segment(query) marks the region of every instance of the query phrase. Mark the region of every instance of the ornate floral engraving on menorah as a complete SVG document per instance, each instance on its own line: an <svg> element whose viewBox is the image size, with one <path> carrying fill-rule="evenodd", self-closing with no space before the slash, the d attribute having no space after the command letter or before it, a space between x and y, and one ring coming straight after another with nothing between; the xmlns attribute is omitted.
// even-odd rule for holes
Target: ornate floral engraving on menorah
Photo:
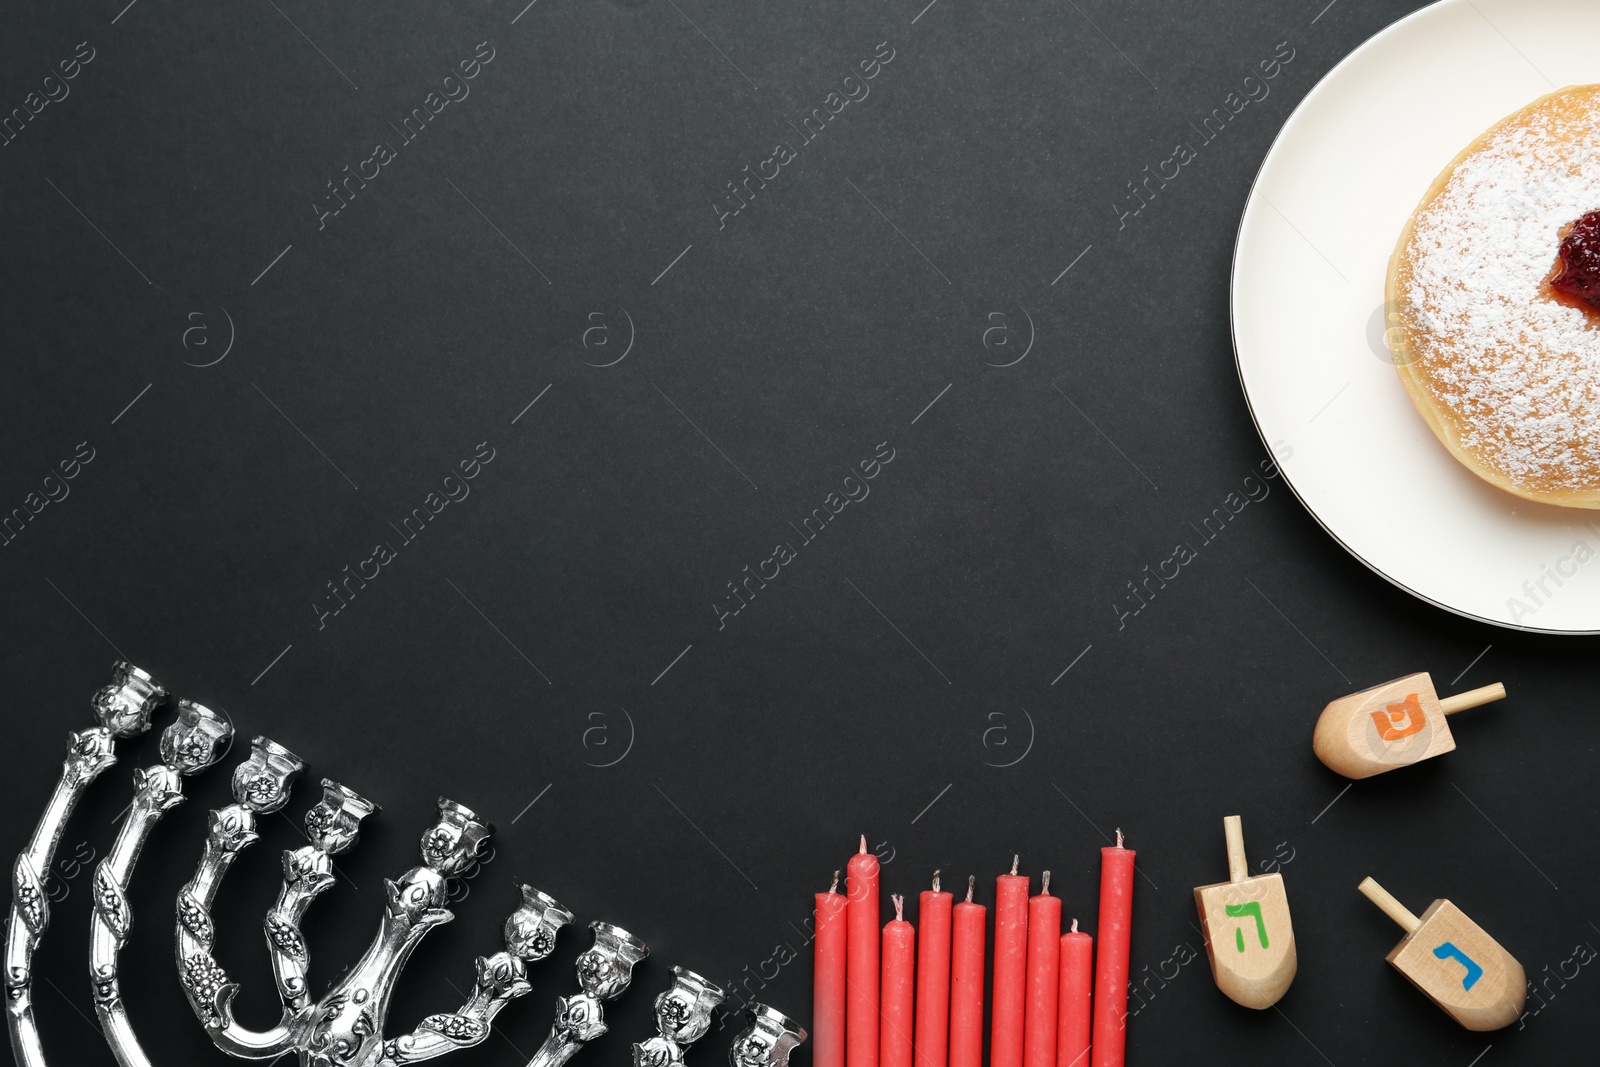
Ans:
<svg viewBox="0 0 1600 1067"><path fill-rule="evenodd" d="M323 795L304 817L309 845L283 853L283 884L263 924L282 1012L275 1025L257 1032L233 1019L232 1004L239 987L214 959L217 934L210 914L223 878L241 852L258 840L257 817L282 810L304 765L291 751L259 736L231 779L234 803L210 812L206 840L197 871L178 896L175 945L179 980L197 1018L219 1049L241 1059L274 1060L294 1052L301 1067L398 1067L481 1044L502 1007L529 991L526 966L553 953L557 933L575 917L549 896L527 885L502 931L505 950L477 960L473 990L458 1010L426 1017L413 1033L385 1039L388 1006L401 971L428 931L455 918L446 905L451 880L472 866L493 828L468 808L444 797L420 845L422 864L385 883L385 909L376 935L364 954L321 999L312 1000L307 982L309 959L300 924L311 902L334 883L333 858L356 844L361 821L378 807L337 782L322 780ZM140 669L118 662L114 681L93 698L99 725L72 735L62 774L31 840L13 868L13 900L5 948L7 1019L18 1067L47 1067L31 1003L31 961L50 920L45 879L71 811L91 781L115 762L113 740L143 733L166 692ZM234 734L228 719L194 702L179 700L178 717L161 735L159 764L135 771L135 794L111 850L93 874L90 960L93 994L103 1033L120 1067L152 1067L126 1014L119 990L119 953L133 930L126 890L140 852L162 814L183 800L182 778L210 767L225 755ZM576 960L581 992L558 999L555 1025L528 1067L561 1067L585 1044L606 1031L601 1003L623 993L649 950L643 941L612 923L590 923L596 942ZM692 972L674 966L674 982L654 1003L659 1034L633 1046L634 1067L682 1067L685 1048L705 1034L724 991ZM786 1067L789 1051L805 1039L805 1031L769 1007L753 1004L751 1026L734 1040L730 1067Z"/></svg>

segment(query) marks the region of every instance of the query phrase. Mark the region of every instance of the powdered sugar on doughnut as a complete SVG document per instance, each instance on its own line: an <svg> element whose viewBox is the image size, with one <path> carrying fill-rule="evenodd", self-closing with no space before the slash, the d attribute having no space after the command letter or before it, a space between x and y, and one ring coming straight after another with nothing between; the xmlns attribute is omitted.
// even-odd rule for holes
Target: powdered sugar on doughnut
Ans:
<svg viewBox="0 0 1600 1067"><path fill-rule="evenodd" d="M1457 166L1444 187L1417 215L1406 252L1404 327L1417 342L1412 370L1459 424L1462 446L1519 487L1549 491L1592 489L1600 482L1600 315L1558 301L1544 284L1553 269L1563 227L1600 205L1600 106L1595 95L1541 102L1490 134Z"/></svg>

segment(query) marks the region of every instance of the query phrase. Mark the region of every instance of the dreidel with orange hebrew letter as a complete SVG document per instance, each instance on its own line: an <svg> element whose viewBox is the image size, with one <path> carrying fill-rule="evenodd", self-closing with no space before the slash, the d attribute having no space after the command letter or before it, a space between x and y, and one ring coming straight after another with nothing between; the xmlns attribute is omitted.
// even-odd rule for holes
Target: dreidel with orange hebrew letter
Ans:
<svg viewBox="0 0 1600 1067"><path fill-rule="evenodd" d="M1526 999L1526 981L1523 966L1448 899L1436 899L1419 918L1368 876L1360 884L1358 889L1406 931L1406 935L1386 957L1387 961L1460 1024L1471 1031L1497 1030L1520 1018Z"/></svg>
<svg viewBox="0 0 1600 1067"><path fill-rule="evenodd" d="M1452 751L1456 747L1445 716L1505 698L1506 690L1499 682L1440 700L1428 673L1418 672L1338 699L1325 706L1314 731L1313 748L1319 759L1331 769L1351 779L1364 778Z"/></svg>
<svg viewBox="0 0 1600 1067"><path fill-rule="evenodd" d="M1227 816L1224 824L1230 880L1193 889L1215 982L1224 994L1242 1006L1264 1010L1277 1002L1288 989L1297 972L1297 958L1284 883L1280 872L1249 877L1240 816Z"/></svg>

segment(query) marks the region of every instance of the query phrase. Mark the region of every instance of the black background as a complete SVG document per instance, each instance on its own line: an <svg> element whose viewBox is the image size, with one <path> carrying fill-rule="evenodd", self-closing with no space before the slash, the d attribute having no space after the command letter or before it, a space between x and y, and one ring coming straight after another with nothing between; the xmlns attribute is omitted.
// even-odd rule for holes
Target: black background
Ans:
<svg viewBox="0 0 1600 1067"><path fill-rule="evenodd" d="M1390 587L1326 537L1278 479L1136 616L1126 591L1266 459L1234 376L1226 303L1232 239L1256 167L1293 105L1348 51L1414 5L1376 2L1014 3L473 2L404 7L254 0L228 5L72 2L10 10L0 40L7 111L87 39L96 57L0 154L4 263L0 511L17 506L83 440L96 457L0 554L8 776L0 852L20 849L112 659L123 653L171 688L295 749L311 769L288 813L297 821L328 774L385 805L306 922L317 991L357 956L376 926L383 877L406 869L441 792L495 820L497 856L405 973L389 1032L457 1004L525 877L579 913L635 929L655 950L582 1063L622 1063L677 962L809 1020L811 961L799 928L861 831L883 856L886 893L977 873L982 902L1015 850L1093 927L1099 848L1118 825L1140 852L1133 963L1147 993L1129 1028L1129 1062L1549 1064L1588 1046L1600 977L1567 961L1600 936L1596 921L1591 645L1463 622ZM1416 910L1450 897L1549 984L1520 1031L1465 1033L1383 962L1400 931L1354 890L1371 873ZM1276 1011L1247 1012L1212 988L1189 889L1225 877L1220 820L1243 814L1251 861L1282 863L1298 933L1300 976ZM1513 695L1456 723L1456 754L1350 788L1311 756L1310 727L1332 697L1412 670L1430 670L1444 693L1502 679ZM123 954L125 1002L157 1063L222 1063L183 1004L171 961L171 900L198 858L206 810L228 799L220 767L160 827L133 882L135 936ZM85 980L88 875L56 872L69 892L42 947L34 996L52 1063L106 1063ZM216 920L247 1025L277 1017L258 927L297 831L277 815L225 885ZM422 535L320 630L314 601L485 440L496 457ZM884 41L895 58L745 209L719 229L716 201ZM1119 229L1116 203L1283 41L1294 58L1150 205ZM495 59L321 230L314 205L484 40ZM715 605L884 441L895 457L826 530L720 630ZM520 1064L540 1042L587 933L571 932L468 1063ZM130 745L87 797L59 855L105 853L134 767L154 760L157 729ZM724 1063L731 1024L690 1053L700 1064Z"/></svg>

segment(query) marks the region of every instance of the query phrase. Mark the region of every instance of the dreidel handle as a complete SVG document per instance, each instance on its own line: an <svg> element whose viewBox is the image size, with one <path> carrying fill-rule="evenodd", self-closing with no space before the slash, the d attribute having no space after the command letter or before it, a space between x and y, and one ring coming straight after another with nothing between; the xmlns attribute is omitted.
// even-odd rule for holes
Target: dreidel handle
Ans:
<svg viewBox="0 0 1600 1067"><path fill-rule="evenodd" d="M1408 936L1413 933L1421 926L1421 920L1401 903L1397 898L1384 889L1369 876L1363 879L1358 887L1359 891L1375 904L1388 916L1405 930Z"/></svg>
<svg viewBox="0 0 1600 1067"><path fill-rule="evenodd" d="M1224 818L1225 838L1230 882L1241 882L1249 876L1249 866L1246 858L1242 835L1242 821L1240 816L1232 815Z"/></svg>
<svg viewBox="0 0 1600 1067"><path fill-rule="evenodd" d="M1440 708L1447 715L1503 699L1508 695L1502 683L1497 682L1489 685L1440 699Z"/></svg>

